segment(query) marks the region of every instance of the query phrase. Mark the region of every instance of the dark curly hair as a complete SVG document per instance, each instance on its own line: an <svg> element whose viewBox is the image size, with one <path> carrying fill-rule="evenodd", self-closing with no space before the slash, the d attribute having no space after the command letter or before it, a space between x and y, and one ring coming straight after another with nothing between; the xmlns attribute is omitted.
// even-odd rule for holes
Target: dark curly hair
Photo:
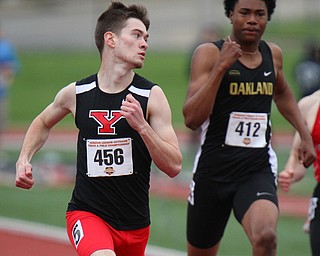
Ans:
<svg viewBox="0 0 320 256"><path fill-rule="evenodd" d="M235 6L238 1L239 0L224 0L224 4L225 14L228 18L229 16L231 11L234 11ZM268 11L268 20L271 20L271 17L274 12L274 10L276 6L276 0L262 0L260 1L264 1L267 7Z"/></svg>

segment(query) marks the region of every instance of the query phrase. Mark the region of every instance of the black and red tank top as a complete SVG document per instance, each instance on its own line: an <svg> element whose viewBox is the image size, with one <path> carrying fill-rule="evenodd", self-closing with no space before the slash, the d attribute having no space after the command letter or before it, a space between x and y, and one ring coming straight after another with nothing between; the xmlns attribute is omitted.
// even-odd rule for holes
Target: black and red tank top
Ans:
<svg viewBox="0 0 320 256"><path fill-rule="evenodd" d="M145 117L147 110L148 101L151 89L155 84L136 74L126 89L118 93L110 94L100 90L96 74L76 82L76 107L75 122L78 129L77 156L77 168L76 181L71 200L68 206L68 211L81 210L90 212L100 217L116 229L121 230L129 230L142 228L150 225L149 196L149 188L151 161L150 155L140 135L131 127L120 113L120 107L127 94L131 93L140 103Z"/></svg>
<svg viewBox="0 0 320 256"><path fill-rule="evenodd" d="M316 153L316 159L314 163L315 173L315 177L318 183L320 183L320 108L319 106L318 110L314 125L312 131L312 137Z"/></svg>

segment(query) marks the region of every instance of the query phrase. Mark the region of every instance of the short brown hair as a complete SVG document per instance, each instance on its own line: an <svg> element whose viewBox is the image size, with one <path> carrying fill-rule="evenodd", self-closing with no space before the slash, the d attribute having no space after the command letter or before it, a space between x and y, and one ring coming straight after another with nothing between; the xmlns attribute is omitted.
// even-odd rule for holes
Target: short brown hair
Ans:
<svg viewBox="0 0 320 256"><path fill-rule="evenodd" d="M97 20L95 32L95 42L101 56L104 45L104 34L109 31L114 33L118 35L123 27L126 25L126 21L130 18L135 18L141 20L144 25L146 26L146 30L148 30L150 25L150 21L148 17L148 13L146 8L141 5L134 5L126 6L120 2L112 2L109 8L104 12L101 15Z"/></svg>

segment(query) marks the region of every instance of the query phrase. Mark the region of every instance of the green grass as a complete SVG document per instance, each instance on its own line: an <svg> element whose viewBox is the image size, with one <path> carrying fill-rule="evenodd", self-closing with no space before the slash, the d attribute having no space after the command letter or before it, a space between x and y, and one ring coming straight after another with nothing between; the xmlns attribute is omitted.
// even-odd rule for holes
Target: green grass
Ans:
<svg viewBox="0 0 320 256"><path fill-rule="evenodd" d="M57 92L63 87L72 82L96 71L98 67L98 55L88 52L20 52L19 56L22 68L16 79L11 91L10 103L11 123L13 127L27 126L35 116L41 112L54 98ZM66 121L63 121L61 126L72 127L73 123L72 118L67 118Z"/></svg>
<svg viewBox="0 0 320 256"><path fill-rule="evenodd" d="M63 188L36 187L30 190L24 190L16 188L4 186L0 187L1 192L0 199L1 211L0 215L9 217L32 221L36 221L47 224L63 227L65 226L65 213L68 201L71 196L70 189L69 187Z"/></svg>
<svg viewBox="0 0 320 256"><path fill-rule="evenodd" d="M284 40L282 39L289 40L295 42L311 38L320 39L320 27L316 25L319 23L319 18L313 17L302 19L293 19L289 21L281 22L271 21L268 25L268 27L265 35L274 38L274 40L279 40L277 39ZM291 46L295 46L292 43Z"/></svg>

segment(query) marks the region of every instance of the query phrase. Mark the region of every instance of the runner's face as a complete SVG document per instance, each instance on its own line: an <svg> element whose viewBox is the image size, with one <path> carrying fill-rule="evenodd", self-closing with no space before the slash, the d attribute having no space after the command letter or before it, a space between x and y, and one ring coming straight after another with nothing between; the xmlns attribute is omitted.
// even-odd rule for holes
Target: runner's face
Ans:
<svg viewBox="0 0 320 256"><path fill-rule="evenodd" d="M235 37L240 44L244 43L259 41L264 32L268 21L268 12L267 7L264 1L260 0L239 0L235 6L234 11L230 13L229 19L233 25L233 33Z"/></svg>
<svg viewBox="0 0 320 256"><path fill-rule="evenodd" d="M116 48L116 54L120 61L122 61L132 66L132 68L140 68L143 66L147 48L148 48L147 40L149 36L147 32L145 26L140 20L133 18L128 19L125 27L121 31L118 37L118 44Z"/></svg>

